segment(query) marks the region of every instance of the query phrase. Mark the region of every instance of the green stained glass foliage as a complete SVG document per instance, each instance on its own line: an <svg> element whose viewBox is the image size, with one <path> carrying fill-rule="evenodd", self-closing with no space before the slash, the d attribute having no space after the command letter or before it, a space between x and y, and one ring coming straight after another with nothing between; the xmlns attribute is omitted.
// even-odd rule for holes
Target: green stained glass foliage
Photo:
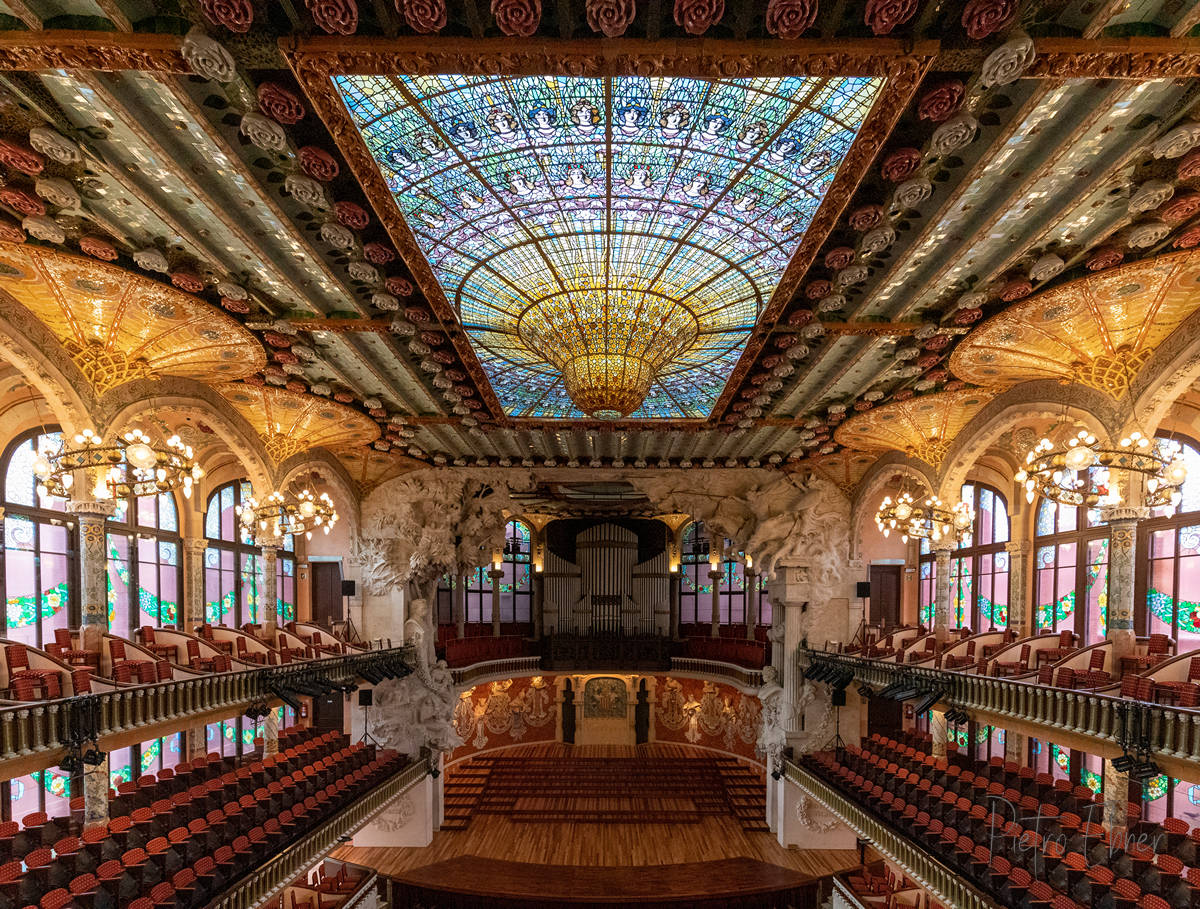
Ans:
<svg viewBox="0 0 1200 909"><path fill-rule="evenodd" d="M576 322L581 337L596 336L615 324L634 323L657 300L671 300L695 318L695 338L659 372L634 418L707 417L878 93L881 79L795 77L710 80L671 77L401 76L341 76L334 79L357 127L443 290L462 321L493 387L508 414L574 419L583 416L566 393L562 376L529 342L528 313L588 305Z"/></svg>

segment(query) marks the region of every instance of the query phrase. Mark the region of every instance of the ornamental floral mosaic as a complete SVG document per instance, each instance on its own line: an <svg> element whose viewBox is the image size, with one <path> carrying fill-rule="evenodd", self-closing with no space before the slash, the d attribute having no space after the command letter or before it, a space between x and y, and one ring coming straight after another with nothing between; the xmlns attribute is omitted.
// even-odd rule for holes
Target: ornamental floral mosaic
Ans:
<svg viewBox="0 0 1200 909"><path fill-rule="evenodd" d="M769 78L716 81L680 78L605 77L338 76L337 87L442 288L471 338L490 381L509 415L574 419L583 415L538 339L552 335L558 343L634 353L655 375L632 418L707 417L882 85L881 78Z"/></svg>

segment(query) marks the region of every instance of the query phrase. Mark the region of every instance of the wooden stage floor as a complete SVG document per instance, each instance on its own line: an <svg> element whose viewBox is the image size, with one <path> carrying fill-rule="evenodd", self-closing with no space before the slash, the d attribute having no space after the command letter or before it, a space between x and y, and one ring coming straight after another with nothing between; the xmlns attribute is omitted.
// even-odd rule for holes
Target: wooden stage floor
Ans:
<svg viewBox="0 0 1200 909"><path fill-rule="evenodd" d="M780 847L772 834L748 832L735 816L710 816L691 824L663 824L515 823L502 816L482 814L474 817L466 831L435 831L431 845L424 848L383 848L341 847L333 856L378 869L381 873L394 876L413 869L464 856L551 865L642 867L714 861L747 857L817 878L858 867L858 854L852 850L799 850ZM608 746L570 746L542 744L506 749L504 755L598 757L697 757L710 753L680 745L653 745L624 748Z"/></svg>

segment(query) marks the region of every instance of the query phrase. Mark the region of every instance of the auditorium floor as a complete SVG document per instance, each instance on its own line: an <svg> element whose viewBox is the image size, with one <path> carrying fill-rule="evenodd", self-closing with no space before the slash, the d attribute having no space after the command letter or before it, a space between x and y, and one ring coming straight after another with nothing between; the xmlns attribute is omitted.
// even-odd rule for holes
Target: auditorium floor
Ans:
<svg viewBox="0 0 1200 909"><path fill-rule="evenodd" d="M481 814L474 817L465 831L437 831L429 848L373 848L343 847L334 853L335 857L376 868L383 874L394 874L456 857L471 856L512 861L558 865L640 866L699 862L744 856L817 877L859 866L857 853L852 850L799 850L780 847L772 834L746 831L735 816L709 816L689 824L659 824L515 822L501 815ZM544 758L557 755L580 757L699 757L707 753L677 745L655 745L639 747L532 745L505 750L502 754Z"/></svg>

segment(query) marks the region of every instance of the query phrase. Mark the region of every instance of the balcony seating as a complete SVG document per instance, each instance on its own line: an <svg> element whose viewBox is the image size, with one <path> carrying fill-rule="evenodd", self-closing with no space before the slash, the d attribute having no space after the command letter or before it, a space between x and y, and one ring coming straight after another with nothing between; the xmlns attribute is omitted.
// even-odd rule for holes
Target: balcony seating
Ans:
<svg viewBox="0 0 1200 909"><path fill-rule="evenodd" d="M685 640L685 657L730 663L753 669L761 669L768 661L768 650L766 645L757 641L703 637L690 637Z"/></svg>
<svg viewBox="0 0 1200 909"><path fill-rule="evenodd" d="M10 697L15 700L30 700L58 698L62 696L62 675L60 671L49 669L33 669L30 665L27 651L24 645L18 644L5 645L5 656L10 682Z"/></svg>
<svg viewBox="0 0 1200 909"><path fill-rule="evenodd" d="M69 819L48 819L43 813L27 816L18 832L0 830L0 850L7 841L14 859L0 866L0 907L37 905L76 906L97 909L140 906L197 909L213 900L222 890L400 769L405 761L399 754L362 744L350 745L345 735L292 728L281 732L280 754L231 769L226 760L214 755L177 766L174 771L121 785L121 794L110 802L111 822L80 837L66 835Z"/></svg>
<svg viewBox="0 0 1200 909"><path fill-rule="evenodd" d="M1169 657L1174 644L1173 640L1166 634L1160 633L1149 634L1146 653L1126 656L1121 658L1121 669L1122 675L1143 672L1154 667Z"/></svg>
<svg viewBox="0 0 1200 909"><path fill-rule="evenodd" d="M152 652L161 659L177 662L179 657L177 645L157 642L155 638L155 629L151 626L141 626L138 631L138 640L141 645Z"/></svg>
<svg viewBox="0 0 1200 909"><path fill-rule="evenodd" d="M1004 677L1019 674L1029 670L1029 662L1031 654L1031 645L1022 643L1017 661L1003 661L995 660L992 664L992 674L996 677Z"/></svg>
<svg viewBox="0 0 1200 909"><path fill-rule="evenodd" d="M858 747L848 746L844 752L811 754L802 759L812 771L853 800L927 846L944 861L1008 907L1048 906L1189 909L1200 906L1200 868L1190 867L1184 877L1185 864L1196 860L1195 839L1200 839L1200 827L1189 836L1187 823L1169 817L1161 826L1142 822L1137 805L1129 804L1130 828L1113 830L1081 819L1098 816L1100 799L1089 790L998 759L985 763L958 757L937 760L923 750L928 742L913 735L901 743L875 734ZM1015 810L991 814L996 799L1005 799Z"/></svg>
<svg viewBox="0 0 1200 909"><path fill-rule="evenodd" d="M965 653L961 654L956 654L945 657L942 668L949 669L954 669L963 668L975 664L976 641L968 641Z"/></svg>
<svg viewBox="0 0 1200 909"><path fill-rule="evenodd" d="M58 651L55 655L69 665L90 667L94 670L98 670L100 665L100 656L98 652L75 648L73 638L69 629L63 628L54 628L55 645ZM47 646L48 652L52 652Z"/></svg>
<svg viewBox="0 0 1200 909"><path fill-rule="evenodd" d="M1016 641L1016 634L1014 629L1008 628L1003 633L1003 637L1000 642L991 644L984 645L982 652L982 658L985 660L991 659L994 654L1004 647Z"/></svg>
<svg viewBox="0 0 1200 909"><path fill-rule="evenodd" d="M1154 693L1156 701L1173 703L1178 702L1182 692L1189 686L1200 681L1200 656L1191 658L1187 675L1183 681L1154 681Z"/></svg>

